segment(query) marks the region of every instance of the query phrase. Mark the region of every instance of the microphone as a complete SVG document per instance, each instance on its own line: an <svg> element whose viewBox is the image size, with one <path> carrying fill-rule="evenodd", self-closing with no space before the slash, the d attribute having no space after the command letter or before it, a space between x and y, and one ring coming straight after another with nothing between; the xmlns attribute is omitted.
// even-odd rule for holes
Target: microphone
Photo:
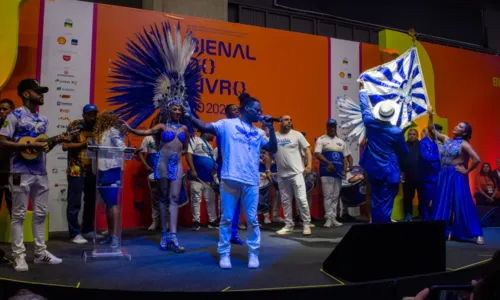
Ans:
<svg viewBox="0 0 500 300"><path fill-rule="evenodd" d="M259 120L261 121L272 122L276 122L280 123L282 122L281 118L277 118L271 117L260 116Z"/></svg>

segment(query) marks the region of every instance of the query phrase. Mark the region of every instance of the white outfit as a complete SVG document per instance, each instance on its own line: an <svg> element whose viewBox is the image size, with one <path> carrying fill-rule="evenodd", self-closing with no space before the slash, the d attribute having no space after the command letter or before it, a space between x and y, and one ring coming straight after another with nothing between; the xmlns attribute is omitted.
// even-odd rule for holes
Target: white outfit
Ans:
<svg viewBox="0 0 500 300"><path fill-rule="evenodd" d="M342 177L338 173L342 174L342 170L337 170L342 164L339 162L338 164L334 164L336 167L337 174L324 173L320 172L323 194L324 201L325 219L335 221L339 211L342 212L342 203L339 199L340 190L342 185ZM344 141L336 136L332 138L327 135L323 135L316 141L315 152L324 153L326 152L333 153L332 157L342 155L344 158L351 154L350 149ZM335 153L339 153L339 155L335 155Z"/></svg>
<svg viewBox="0 0 500 300"><path fill-rule="evenodd" d="M122 168L123 164L123 151L127 148L125 144L122 136L119 130L113 127L104 132L101 137L101 142L98 146L105 147L116 147L116 149L104 150L99 150L98 165L98 169L101 171L105 171L117 168ZM92 161L95 162L95 160Z"/></svg>
<svg viewBox="0 0 500 300"><path fill-rule="evenodd" d="M307 196L307 200L309 208L310 212L312 208L312 190L306 192ZM302 159L304 166L306 168L307 158L304 150L300 149ZM296 198L295 197L296 202L296 204L295 202L297 208L296 215L299 216L300 216L300 210L298 209L300 206L300 201Z"/></svg>
<svg viewBox="0 0 500 300"><path fill-rule="evenodd" d="M294 196L298 200L299 204L297 208L299 208L304 225L309 225L311 220L309 206L307 200L306 187L303 174L304 170L304 166L300 150L307 149L310 145L301 133L293 130L286 134L276 133L278 148L275 158L277 166L278 182L281 199L285 217L285 226L289 229L294 228L293 215L293 208L292 201Z"/></svg>
<svg viewBox="0 0 500 300"><path fill-rule="evenodd" d="M188 151L193 157L193 163L199 179L209 184L213 179L213 172L215 164L214 158L216 154L210 144L205 142L201 137L194 137L191 141L188 147ZM205 199L207 207L207 213L209 218L209 222L215 222L217 218L215 203L215 194L211 188L205 186L200 182L196 180L190 180L191 203L192 213L192 221L200 223L200 206L203 196Z"/></svg>
<svg viewBox="0 0 500 300"><path fill-rule="evenodd" d="M250 253L257 254L260 246L260 229L257 214L260 175L259 174L260 152L261 147L267 144L267 138L262 130L248 124L242 122L239 118L233 119L224 119L214 123L211 123L217 134L218 141L220 138L220 150L222 154L221 184L220 182L222 213L219 229L219 234L218 253L222 256L229 255L231 246L230 242L231 234L231 226L237 201L241 198L241 205L247 221L247 243Z"/></svg>

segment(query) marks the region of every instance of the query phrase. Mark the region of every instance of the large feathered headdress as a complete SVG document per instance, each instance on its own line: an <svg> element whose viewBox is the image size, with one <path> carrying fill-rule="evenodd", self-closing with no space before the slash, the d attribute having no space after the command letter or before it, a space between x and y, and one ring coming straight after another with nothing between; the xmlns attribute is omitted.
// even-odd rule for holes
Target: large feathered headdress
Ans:
<svg viewBox="0 0 500 300"><path fill-rule="evenodd" d="M119 94L106 99L113 106L120 106L114 111L125 121L133 120L130 124L131 128L135 128L154 114L157 109L165 121L169 118L170 109L171 105L189 106L196 117L201 102L200 98L199 83L201 79L201 68L197 60L191 57L196 49L196 40L189 29L182 42L180 24L176 25L174 36L172 36L171 24L162 22L159 29L155 23L148 31L144 27L142 33L136 33L137 41L129 40L125 47L127 54L118 53L118 60L112 62L112 73L110 77L114 79L111 83L116 85L109 90L113 93ZM195 133L188 122L182 122L189 126L190 132Z"/></svg>

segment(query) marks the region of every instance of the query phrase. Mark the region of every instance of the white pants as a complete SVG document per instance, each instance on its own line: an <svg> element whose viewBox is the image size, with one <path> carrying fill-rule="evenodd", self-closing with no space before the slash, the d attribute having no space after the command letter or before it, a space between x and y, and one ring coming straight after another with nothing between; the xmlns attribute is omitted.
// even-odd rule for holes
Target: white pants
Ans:
<svg viewBox="0 0 500 300"><path fill-rule="evenodd" d="M336 220L337 214L340 205L340 211L342 211L342 201L339 201L339 197L340 191L342 184L342 179L340 178L326 176L322 176L321 178L323 194L324 201L325 219L330 220Z"/></svg>
<svg viewBox="0 0 500 300"><path fill-rule="evenodd" d="M207 205L207 213L209 218L209 222L216 222L217 218L215 203L215 194L210 188L206 187L201 183L197 181L193 180L194 181L190 181L191 203L192 213L192 221L200 223L200 205L202 200L202 196L204 197Z"/></svg>
<svg viewBox="0 0 500 300"><path fill-rule="evenodd" d="M249 253L253 253L257 254L260 246L260 229L257 214L257 210L259 193L259 189L258 185L250 185L230 180L222 180L220 185L222 212L221 221L219 225L219 233L218 254L223 255L230 254L231 243L230 245L232 221L238 199L241 199L241 208L245 215L247 222L247 244L249 247Z"/></svg>
<svg viewBox="0 0 500 300"><path fill-rule="evenodd" d="M310 211L312 207L312 190L311 190L307 192L306 191L307 197L307 201L309 208ZM296 198L295 199L295 204L297 209L296 214L296 215L298 218L301 214L299 209L300 205L300 201Z"/></svg>
<svg viewBox="0 0 500 300"><path fill-rule="evenodd" d="M311 221L309 206L307 200L306 187L303 174L301 173L286 178L278 177L278 182L280 193L285 219L285 226L288 228L294 228L293 215L293 204L292 202L294 197L299 201L298 210L300 210L302 220L305 225L309 225Z"/></svg>
<svg viewBox="0 0 500 300"><path fill-rule="evenodd" d="M49 192L48 179L47 175L42 175L20 174L21 178L20 185L13 185L13 177L18 175L10 175L9 180L9 184L12 195L12 213L11 220L12 242L12 249L15 257L25 254L25 249L23 237L23 223L26 215L28 204L28 198L31 198L33 210L32 223L32 231L35 243L35 254L37 255L42 253L46 250L44 230L44 226L47 210L48 212L48 200Z"/></svg>
<svg viewBox="0 0 500 300"><path fill-rule="evenodd" d="M151 203L152 214L152 218L153 222L155 222L159 223L159 214L160 216L159 207L159 195L158 186L159 182L157 180L153 181L152 181L148 179L148 185L150 190L152 205Z"/></svg>

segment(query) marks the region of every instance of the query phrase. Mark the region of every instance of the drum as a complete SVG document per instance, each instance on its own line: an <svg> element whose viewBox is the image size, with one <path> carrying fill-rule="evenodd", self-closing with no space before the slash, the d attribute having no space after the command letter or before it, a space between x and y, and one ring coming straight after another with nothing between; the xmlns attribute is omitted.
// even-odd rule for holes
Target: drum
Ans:
<svg viewBox="0 0 500 300"><path fill-rule="evenodd" d="M351 172L346 173L346 178L342 182L341 195L341 199L344 205L348 207L356 207L360 206L364 204L366 200L366 185L362 171L363 170L359 168L354 168Z"/></svg>
<svg viewBox="0 0 500 300"><path fill-rule="evenodd" d="M306 192L308 192L315 188L317 185L317 173L313 172L310 172L312 173L306 174L304 172L304 178L306 186Z"/></svg>
<svg viewBox="0 0 500 300"><path fill-rule="evenodd" d="M271 185L271 181L269 180L265 174L266 173L260 173L259 190L261 190L267 188Z"/></svg>
<svg viewBox="0 0 500 300"><path fill-rule="evenodd" d="M214 173L212 183L211 181L210 186L214 191L214 192L220 195L220 184L216 173L215 175Z"/></svg>

